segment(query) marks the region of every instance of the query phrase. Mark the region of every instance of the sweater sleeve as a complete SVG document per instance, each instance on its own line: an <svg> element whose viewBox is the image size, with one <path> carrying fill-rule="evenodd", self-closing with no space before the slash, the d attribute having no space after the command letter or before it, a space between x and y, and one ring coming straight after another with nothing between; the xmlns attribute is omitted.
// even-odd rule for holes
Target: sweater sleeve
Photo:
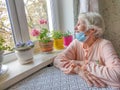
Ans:
<svg viewBox="0 0 120 90"><path fill-rule="evenodd" d="M92 62L90 63L86 66L87 70L93 74L94 75L98 77L102 80L104 81L109 85L115 87L119 87L120 89L120 60L117 55L115 51L111 42L109 41L107 42L103 45L102 46L100 52L101 50L100 54L101 52L101 57L103 60L105 64L106 65L102 65L98 64Z"/></svg>
<svg viewBox="0 0 120 90"><path fill-rule="evenodd" d="M79 61L76 60L76 53L77 55L76 51L77 47L76 49L76 40L74 40L62 53L58 54L56 58L54 60L54 66L55 66L65 73L67 74L76 73L77 73L80 67Z"/></svg>

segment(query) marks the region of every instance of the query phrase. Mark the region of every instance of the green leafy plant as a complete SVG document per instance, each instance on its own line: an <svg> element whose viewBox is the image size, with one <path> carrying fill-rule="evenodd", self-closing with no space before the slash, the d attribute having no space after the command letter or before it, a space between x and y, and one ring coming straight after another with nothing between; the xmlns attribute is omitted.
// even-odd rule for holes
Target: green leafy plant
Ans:
<svg viewBox="0 0 120 90"><path fill-rule="evenodd" d="M63 33L59 31L53 31L52 33L52 37L55 39L61 39L63 37Z"/></svg>
<svg viewBox="0 0 120 90"><path fill-rule="evenodd" d="M0 37L0 51L5 50L10 50L11 48L9 46L5 45L5 41L3 37L1 35Z"/></svg>
<svg viewBox="0 0 120 90"><path fill-rule="evenodd" d="M62 36L66 37L71 35L73 34L69 31L66 32L62 34L64 35Z"/></svg>
<svg viewBox="0 0 120 90"><path fill-rule="evenodd" d="M42 28L42 29L39 36L38 35L38 39L41 43L42 42L46 43L51 41L50 33L48 29L44 28Z"/></svg>

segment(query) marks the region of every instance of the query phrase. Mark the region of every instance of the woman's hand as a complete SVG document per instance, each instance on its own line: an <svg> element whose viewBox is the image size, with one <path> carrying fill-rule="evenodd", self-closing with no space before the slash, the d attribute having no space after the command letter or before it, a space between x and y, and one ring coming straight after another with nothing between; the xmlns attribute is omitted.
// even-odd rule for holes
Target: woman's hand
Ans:
<svg viewBox="0 0 120 90"><path fill-rule="evenodd" d="M91 74L87 71L83 70L82 70L77 74L80 76L89 84L87 85L99 87L103 88L107 86L108 85L95 76Z"/></svg>
<svg viewBox="0 0 120 90"><path fill-rule="evenodd" d="M80 76L91 86L102 87L106 87L107 86L106 83L105 83L95 76L90 73L84 68L85 66L85 62L83 61L73 61L75 60L70 61L62 60L62 62L65 62L64 67L63 65L64 69L62 71L67 74L71 74L76 73Z"/></svg>
<svg viewBox="0 0 120 90"><path fill-rule="evenodd" d="M74 74L74 73L78 73L79 72L79 69L82 66L78 63L74 61L66 61L66 62L63 67L64 67L64 69L62 70L65 74ZM65 68L66 68L66 69Z"/></svg>
<svg viewBox="0 0 120 90"><path fill-rule="evenodd" d="M78 73L79 71L79 67L81 67L80 61L70 60L61 60L61 62L64 62L63 69L61 67L61 69L65 74L69 74Z"/></svg>

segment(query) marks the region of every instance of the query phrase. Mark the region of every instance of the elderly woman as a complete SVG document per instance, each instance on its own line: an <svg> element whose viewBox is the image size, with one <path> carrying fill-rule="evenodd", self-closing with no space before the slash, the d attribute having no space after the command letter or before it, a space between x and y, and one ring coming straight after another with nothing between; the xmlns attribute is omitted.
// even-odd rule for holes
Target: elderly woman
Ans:
<svg viewBox="0 0 120 90"><path fill-rule="evenodd" d="M94 13L90 12L88 13L84 13L79 15L78 21L76 26L75 27L75 35L76 39L61 53L54 59L54 65L60 69L62 71L67 74L72 74L74 73L79 75L91 86L103 87L110 86L117 89L117 88L120 89L120 60L117 55L115 51L111 42L107 40L106 40L101 37L103 33L105 28L104 26L104 22L101 16L97 13Z"/></svg>

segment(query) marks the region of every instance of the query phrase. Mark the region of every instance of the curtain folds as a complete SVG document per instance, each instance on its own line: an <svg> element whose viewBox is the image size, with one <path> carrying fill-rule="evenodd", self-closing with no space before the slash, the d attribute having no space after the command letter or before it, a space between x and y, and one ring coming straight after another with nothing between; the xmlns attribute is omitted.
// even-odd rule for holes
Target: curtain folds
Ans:
<svg viewBox="0 0 120 90"><path fill-rule="evenodd" d="M99 12L98 0L79 0L79 13L90 12Z"/></svg>
<svg viewBox="0 0 120 90"><path fill-rule="evenodd" d="M74 5L74 24L78 23L77 22L77 20L79 13L92 12L99 12L99 5L98 0L74 0L73 5L74 3L73 7Z"/></svg>
<svg viewBox="0 0 120 90"><path fill-rule="evenodd" d="M79 13L79 0L74 0L73 2L74 14L74 26L77 22L77 21Z"/></svg>
<svg viewBox="0 0 120 90"><path fill-rule="evenodd" d="M58 9L58 5L57 0L46 0L48 9L47 10L48 15L49 27L51 31L54 30L59 30L60 26L59 28L59 18Z"/></svg>

